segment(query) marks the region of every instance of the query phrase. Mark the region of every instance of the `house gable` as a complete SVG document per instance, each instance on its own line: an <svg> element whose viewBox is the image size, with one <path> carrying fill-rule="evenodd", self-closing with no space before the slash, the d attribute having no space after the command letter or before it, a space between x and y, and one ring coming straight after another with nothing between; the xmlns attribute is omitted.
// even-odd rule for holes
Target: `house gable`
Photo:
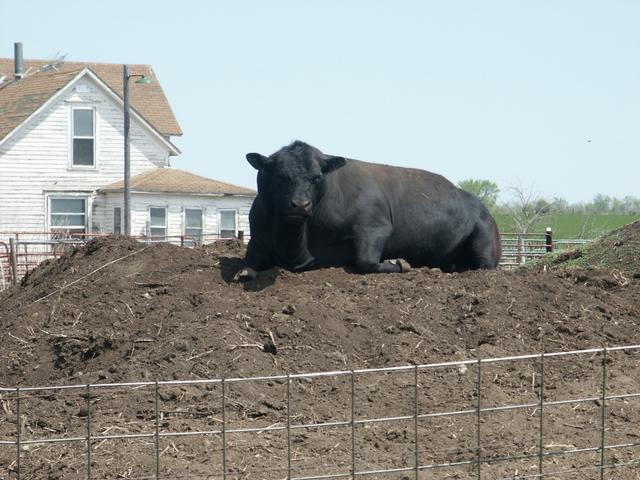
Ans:
<svg viewBox="0 0 640 480"><path fill-rule="evenodd" d="M55 196L84 194L90 203L96 190L121 179L123 174L123 121L122 100L89 70L82 70L62 88L58 89L37 109L5 138L0 146L0 231L43 231L49 228L47 213L48 199ZM169 154L179 152L136 113L132 111L130 136L131 142L131 170L134 175L168 165ZM92 109L95 113L95 165L90 168L75 168L71 162L71 120L75 107Z"/></svg>
<svg viewBox="0 0 640 480"><path fill-rule="evenodd" d="M0 153L3 144L24 127L36 116L76 87L79 81L86 78L94 82L108 96L123 109L124 101L90 69L86 68L79 72L62 74L53 73L20 80L13 83L0 90L0 112L4 120L0 120ZM130 107L131 117L141 123L150 135L154 136L167 147L171 155L178 155L180 151L132 107ZM37 103L44 101L41 105Z"/></svg>
<svg viewBox="0 0 640 480"><path fill-rule="evenodd" d="M130 74L143 75L152 80L152 84L142 85L131 82L130 87L130 103L141 114L164 136L181 136L182 132L154 71L150 65L136 64L128 64ZM55 73L66 74L80 71L88 67L99 76L118 96L123 97L122 88L123 64L117 64L86 62L78 62L24 59L25 77L21 80L28 80L38 77L45 77ZM4 77L5 81L0 85L0 89L8 88L14 78L14 60L10 58L0 58L0 78Z"/></svg>

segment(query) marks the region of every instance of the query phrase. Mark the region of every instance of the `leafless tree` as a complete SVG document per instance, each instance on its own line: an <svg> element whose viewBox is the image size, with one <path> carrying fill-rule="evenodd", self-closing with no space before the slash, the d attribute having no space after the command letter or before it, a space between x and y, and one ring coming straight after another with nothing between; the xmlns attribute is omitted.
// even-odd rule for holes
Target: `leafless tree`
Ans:
<svg viewBox="0 0 640 480"><path fill-rule="evenodd" d="M513 194L513 200L505 204L504 206L511 217L515 226L517 235L517 256L516 260L518 264L524 263L525 258L523 254L526 247L526 241L525 236L534 224L550 214L552 209L551 205L548 201L537 195L530 185L527 189L521 185L509 187L508 190Z"/></svg>
<svg viewBox="0 0 640 480"><path fill-rule="evenodd" d="M527 189L521 185L509 187L508 190L513 194L513 200L505 204L504 206L512 219L517 233L526 234L534 224L550 214L552 210L551 205L547 200L537 195L530 185Z"/></svg>

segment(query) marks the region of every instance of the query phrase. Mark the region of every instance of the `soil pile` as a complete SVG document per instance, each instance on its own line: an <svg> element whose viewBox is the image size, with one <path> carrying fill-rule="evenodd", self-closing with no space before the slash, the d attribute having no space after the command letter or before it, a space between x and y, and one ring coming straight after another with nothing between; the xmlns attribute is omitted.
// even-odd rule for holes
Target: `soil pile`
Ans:
<svg viewBox="0 0 640 480"><path fill-rule="evenodd" d="M637 221L610 232L595 242L588 244L582 248L565 252L546 258L536 266L546 265L550 268L557 270L570 268L617 270L619 275L640 277L640 221Z"/></svg>
<svg viewBox="0 0 640 480"><path fill-rule="evenodd" d="M581 259L593 262L597 251L605 260L612 251L622 264L606 269L557 268L565 262L556 259L551 267L512 272L482 271L448 274L435 269L417 269L405 274L362 275L336 268L294 273L272 268L245 285L231 281L241 264L243 246L231 240L191 250L163 244L145 245L123 238L99 238L35 269L19 286L0 295L0 382L6 386L102 383L149 380L197 379L381 367L640 343L640 279L624 272L640 271L636 248L640 241L639 222L583 252ZM275 383L270 394L248 384L231 395L238 423L264 421L265 427L281 421L285 404L282 384ZM456 457L425 454L422 463L461 460L474 440L473 419L451 420L440 428L425 428L420 437L424 444L449 445ZM411 454L412 432L407 426L368 431L368 440L358 458L378 458L386 467ZM486 401L522 403L522 391L534 397L538 387L533 363L522 371L493 372L487 380ZM420 380L432 401L456 410L459 400L473 403L475 372L458 370L435 381ZM349 389L298 384L296 393L314 392L314 401L305 400L309 411L300 414L299 423L331 419L337 405L349 405ZM395 402L410 405L409 381L387 379L394 395L373 384L356 388L371 401L357 410L364 417L389 414ZM197 468L205 469L202 462L193 460L194 449L219 452L219 445L190 444L185 440L164 453L173 459L161 468L175 478L198 478ZM82 423L82 397L59 401L58 397L32 405L31 432L55 429L46 417L47 410ZM597 359L591 359L593 372L566 365L548 373L550 383L570 382L574 397L593 395L597 387ZM83 478L82 457L65 451L65 461L55 463L32 454L32 462L48 478ZM638 355L617 355L610 370L624 385L639 391ZM163 392L163 406L187 399L193 408L199 399L210 405L219 391L186 387ZM509 444L525 420L535 429L536 417L522 418L504 419L486 430L499 445ZM125 461L107 447L113 463L97 461L95 471L116 477L112 464L130 468L128 478L140 478L153 467L132 459ZM578 430L562 426L563 421L583 429L597 426L597 405L592 420L586 406L579 421L571 409L557 413L558 435L573 436ZM264 464L266 458L283 460L274 434L261 436L251 448L271 448L272 454L237 456L246 469ZM625 406L623 416L615 418L622 440L633 441L640 415L637 403ZM208 421L213 426L221 414L217 407L200 413L186 409L181 417L181 428L198 430L197 421ZM144 416L125 395L108 399L111 411L134 420ZM325 457L331 441L299 437L299 448L309 448L308 462ZM0 432L9 437L15 428L15 414L8 399ZM506 475L538 463L529 460L527 466L501 467L494 475ZM463 465L447 472L454 478L465 478L473 472ZM337 466L342 453L349 459L348 441L332 452ZM93 410L107 412L106 399L91 399ZM521 440L512 447L521 452L529 442ZM630 458L621 454L608 460L622 463ZM9 453L2 473L12 472ZM272 478L262 472L248 478ZM612 265L603 259L596 267ZM58 428L70 436L69 426Z"/></svg>
<svg viewBox="0 0 640 480"><path fill-rule="evenodd" d="M38 385L72 381L88 383L100 380L119 381L261 374L386 366L601 346L640 343L638 289L640 280L631 276L622 278L613 271L562 270L558 272L518 271L477 271L451 275L430 269L416 269L406 274L360 275L335 268L296 273L275 269L263 272L249 284L235 284L231 279L240 266L243 250L235 241L220 242L196 250L163 244L145 245L123 238L100 238L66 254L61 259L44 263L25 279L22 285L0 296L0 321L6 334L0 340L3 355L0 365L4 385Z"/></svg>

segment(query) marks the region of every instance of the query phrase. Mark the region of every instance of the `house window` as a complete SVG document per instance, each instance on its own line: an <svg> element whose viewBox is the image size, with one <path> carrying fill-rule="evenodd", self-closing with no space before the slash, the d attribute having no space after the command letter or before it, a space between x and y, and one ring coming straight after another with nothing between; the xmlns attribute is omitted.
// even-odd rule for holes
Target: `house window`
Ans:
<svg viewBox="0 0 640 480"><path fill-rule="evenodd" d="M185 222L184 235L187 236L192 237L196 243L200 243L202 239L203 229L203 209L185 209Z"/></svg>
<svg viewBox="0 0 640 480"><path fill-rule="evenodd" d="M219 232L221 238L231 238L236 236L236 210L220 210L220 227Z"/></svg>
<svg viewBox="0 0 640 480"><path fill-rule="evenodd" d="M95 166L95 161L94 157L95 145L94 109L88 108L73 108L72 113L72 166Z"/></svg>
<svg viewBox="0 0 640 480"><path fill-rule="evenodd" d="M167 209L164 207L149 207L149 233L151 237L156 240L165 240L167 233Z"/></svg>
<svg viewBox="0 0 640 480"><path fill-rule="evenodd" d="M116 235L121 235L122 233L122 208L120 207L114 207L113 212L113 234Z"/></svg>
<svg viewBox="0 0 640 480"><path fill-rule="evenodd" d="M51 231L57 235L63 236L67 236L71 234L82 234L86 233L87 227L87 206L86 198L70 198L50 198L49 211L49 223Z"/></svg>

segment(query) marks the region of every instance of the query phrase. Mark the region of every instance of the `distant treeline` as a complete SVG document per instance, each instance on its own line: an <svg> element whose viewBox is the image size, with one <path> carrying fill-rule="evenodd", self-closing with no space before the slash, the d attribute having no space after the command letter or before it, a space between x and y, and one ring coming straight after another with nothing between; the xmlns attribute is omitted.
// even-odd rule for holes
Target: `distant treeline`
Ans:
<svg viewBox="0 0 640 480"><path fill-rule="evenodd" d="M535 195L532 191L521 188L513 187L507 189L507 193L511 193L512 200L498 203L498 197L500 193L500 189L496 183L489 180L468 179L458 182L459 187L476 195L494 212L508 214L525 209L532 212L545 213L590 214L640 215L640 197L626 196L619 198L601 194L596 194L591 201L585 202L570 203L561 197L555 197L550 199Z"/></svg>
<svg viewBox="0 0 640 480"><path fill-rule="evenodd" d="M539 208L541 207L551 213L587 214L590 215L607 214L618 215L640 215L640 197L630 196L626 196L622 198L611 197L603 194L597 194L590 202L584 202L570 203L566 200L562 198L556 197L550 200L542 198L536 199ZM495 205L496 212L508 213L507 203Z"/></svg>

